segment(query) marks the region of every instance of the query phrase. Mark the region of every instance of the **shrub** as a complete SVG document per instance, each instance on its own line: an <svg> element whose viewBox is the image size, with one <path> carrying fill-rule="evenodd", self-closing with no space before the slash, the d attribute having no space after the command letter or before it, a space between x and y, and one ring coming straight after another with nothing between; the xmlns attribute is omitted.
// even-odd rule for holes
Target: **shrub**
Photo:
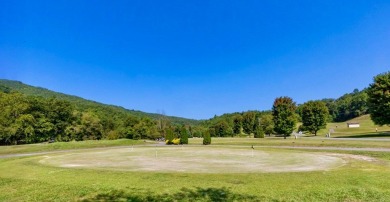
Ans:
<svg viewBox="0 0 390 202"><path fill-rule="evenodd" d="M259 128L256 129L254 133L254 138L264 138L265 134L263 130L259 127Z"/></svg>
<svg viewBox="0 0 390 202"><path fill-rule="evenodd" d="M172 143L175 145L179 145L180 143L180 139L176 138L172 140Z"/></svg>
<svg viewBox="0 0 390 202"><path fill-rule="evenodd" d="M203 145L207 145L211 144L211 139L210 132L209 131L205 131L203 134Z"/></svg>
<svg viewBox="0 0 390 202"><path fill-rule="evenodd" d="M116 131L112 131L108 132L106 139L111 140L115 140L120 138L119 133Z"/></svg>
<svg viewBox="0 0 390 202"><path fill-rule="evenodd" d="M134 134L132 139L134 140L138 140L141 139L141 135L139 134Z"/></svg>
<svg viewBox="0 0 390 202"><path fill-rule="evenodd" d="M181 133L180 138L180 143L183 144L188 144L188 134L187 130L184 126L181 128L180 135Z"/></svg>
<svg viewBox="0 0 390 202"><path fill-rule="evenodd" d="M174 134L172 129L168 128L166 132L166 144L173 144Z"/></svg>

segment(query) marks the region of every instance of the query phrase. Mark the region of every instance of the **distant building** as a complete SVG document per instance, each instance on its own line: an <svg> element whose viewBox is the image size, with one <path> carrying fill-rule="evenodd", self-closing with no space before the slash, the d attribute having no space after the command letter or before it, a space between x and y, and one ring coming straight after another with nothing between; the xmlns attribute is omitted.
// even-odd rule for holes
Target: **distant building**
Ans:
<svg viewBox="0 0 390 202"><path fill-rule="evenodd" d="M348 128L359 128L360 126L360 124L358 123L347 123Z"/></svg>

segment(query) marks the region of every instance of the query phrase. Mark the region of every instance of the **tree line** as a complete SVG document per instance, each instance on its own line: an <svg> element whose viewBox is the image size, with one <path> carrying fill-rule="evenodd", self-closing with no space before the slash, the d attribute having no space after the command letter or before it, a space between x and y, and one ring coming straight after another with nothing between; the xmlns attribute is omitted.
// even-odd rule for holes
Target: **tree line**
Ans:
<svg viewBox="0 0 390 202"><path fill-rule="evenodd" d="M202 124L210 129L210 134L214 137L245 136L252 135L255 137L264 137L264 134L277 134L285 136L289 136L294 130L299 131L306 131L315 135L320 130L326 127L326 122L342 122L363 115L370 113L374 123L379 125L390 124L390 71L379 75L374 78L374 82L367 88L360 91L356 89L351 93L347 93L337 99L328 99L314 100L298 105L289 97L282 97L276 98L271 111L250 111L239 113L225 114L221 116L216 116ZM302 123L300 127L296 128L298 122Z"/></svg>
<svg viewBox="0 0 390 202"><path fill-rule="evenodd" d="M201 136L195 127L188 125L182 125L171 123L171 121L163 115L158 119L154 119L147 117L139 117L118 111L112 110L102 110L99 108L87 108L84 110L78 110L75 105L70 102L53 97L51 98L46 98L34 96L27 96L18 92L13 91L3 86L0 86L0 145L10 145L17 144L36 143L48 141L73 141L128 138L131 139L157 139L165 136L170 130L175 137L180 137L184 130L188 131L189 135L195 134Z"/></svg>
<svg viewBox="0 0 390 202"><path fill-rule="evenodd" d="M226 114L192 124L184 124L172 123L168 117L161 114L152 118L144 116L137 116L130 114L125 110L119 110L110 106L96 105L80 108L73 102L53 97L28 96L0 84L0 145L35 143L49 141L72 141L127 138L132 139L160 139L165 138L168 144L181 143L188 144L188 137L204 137L205 144L210 144L212 137L252 136L259 139L266 135L277 134L287 137L295 130L307 131L316 135L319 130L325 127L327 122L336 121L344 121L365 114L370 113L374 123L381 125L390 124L390 72L377 75L368 88L361 91L356 89L351 93L346 94L337 99L326 99L310 101L298 106L290 97L276 97L271 111L254 111ZM302 122L301 128L296 128L297 122Z"/></svg>
<svg viewBox="0 0 390 202"><path fill-rule="evenodd" d="M303 131L307 131L316 135L319 130L325 127L327 122L342 122L368 113L368 89L360 91L356 89L352 93L348 93L337 99L325 99L309 101L303 104L296 104L290 97L282 97L276 98L271 111L250 111L239 113L225 114L220 116L216 116L210 120L204 121L202 125L209 128L212 137L227 137L251 135L255 137L264 137L264 135L277 134L291 134L297 122L301 122L302 126L296 130Z"/></svg>

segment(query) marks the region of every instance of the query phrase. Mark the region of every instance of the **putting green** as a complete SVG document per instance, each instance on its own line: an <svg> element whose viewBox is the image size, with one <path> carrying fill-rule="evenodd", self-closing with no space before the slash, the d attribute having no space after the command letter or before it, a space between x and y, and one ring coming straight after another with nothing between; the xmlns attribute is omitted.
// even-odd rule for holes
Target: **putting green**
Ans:
<svg viewBox="0 0 390 202"><path fill-rule="evenodd" d="M345 160L337 156L333 156L330 154L290 151L292 150L267 150L244 148L211 147L175 146L163 147L151 147L117 148L103 149L62 154L53 154L44 156L39 162L46 165L59 167L89 169L103 169L127 171L173 172L194 173L243 173L266 172L298 172L334 169L345 164Z"/></svg>

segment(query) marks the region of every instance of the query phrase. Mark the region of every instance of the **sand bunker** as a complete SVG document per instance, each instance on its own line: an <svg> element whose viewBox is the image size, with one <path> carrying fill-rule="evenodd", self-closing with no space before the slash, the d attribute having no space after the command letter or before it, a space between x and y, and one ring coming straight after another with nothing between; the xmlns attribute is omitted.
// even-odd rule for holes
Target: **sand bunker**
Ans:
<svg viewBox="0 0 390 202"><path fill-rule="evenodd" d="M257 149L253 150L248 148L242 149L217 148L213 147L193 147L189 146L185 147L175 146L177 147L159 147L155 148L151 147L120 148L69 153L67 154L56 154L44 156L40 163L57 167L85 169L103 169L127 171L173 172L194 173L243 173L266 172L299 172L306 171L327 170L342 166L346 163L341 157L327 154L303 152L297 152L289 150L271 151Z"/></svg>

